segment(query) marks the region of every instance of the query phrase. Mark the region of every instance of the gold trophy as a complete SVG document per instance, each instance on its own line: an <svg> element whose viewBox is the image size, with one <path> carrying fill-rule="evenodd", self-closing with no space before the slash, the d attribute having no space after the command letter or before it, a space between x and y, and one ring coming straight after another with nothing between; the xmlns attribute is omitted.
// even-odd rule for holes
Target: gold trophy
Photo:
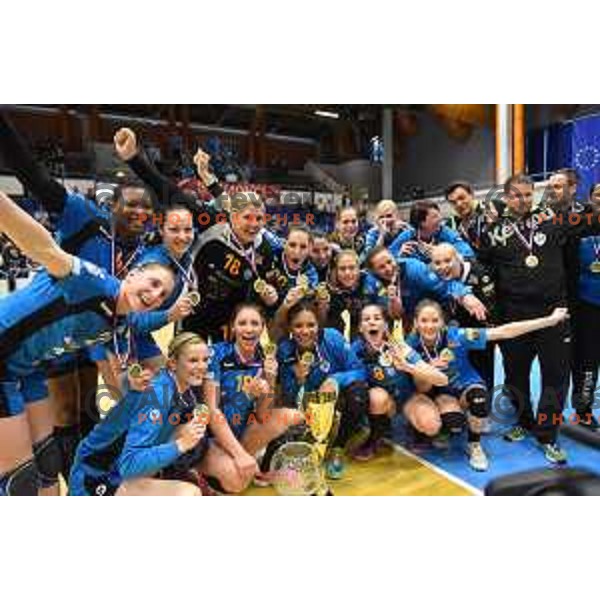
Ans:
<svg viewBox="0 0 600 600"><path fill-rule="evenodd" d="M336 415L337 393L316 392L306 394L306 401L305 418L315 442L314 447L316 451L318 459L320 480L316 495L327 495L331 493L325 479L323 465L328 445L329 438L335 423Z"/></svg>
<svg viewBox="0 0 600 600"><path fill-rule="evenodd" d="M328 442L336 421L336 410L337 394L331 393L310 392L304 395L305 405L304 413L306 423L310 431L312 441L294 441L286 443L277 450L272 459L270 469L278 475L274 478L274 486L279 494L289 496L320 496L333 495L326 482L323 467L323 461L327 450Z"/></svg>
<svg viewBox="0 0 600 600"><path fill-rule="evenodd" d="M277 349L276 345L272 341L272 340L267 337L261 337L260 343L265 357L266 358L274 357L276 355Z"/></svg>

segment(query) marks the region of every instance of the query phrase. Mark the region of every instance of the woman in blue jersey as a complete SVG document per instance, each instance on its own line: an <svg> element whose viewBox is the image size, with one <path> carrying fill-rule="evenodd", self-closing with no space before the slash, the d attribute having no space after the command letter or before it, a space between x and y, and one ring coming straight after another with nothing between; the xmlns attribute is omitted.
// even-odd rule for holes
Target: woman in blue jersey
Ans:
<svg viewBox="0 0 600 600"><path fill-rule="evenodd" d="M365 261L368 271L363 290L367 301L385 306L390 317L394 319L402 318L407 326L414 314L415 307L420 300L433 297L442 301L460 303L468 312L481 321L487 316L485 306L473 294L471 288L459 281L445 281L429 270L425 264L418 260L410 258L395 258L389 249L381 247L372 251Z"/></svg>
<svg viewBox="0 0 600 600"><path fill-rule="evenodd" d="M6 111L0 111L0 152L6 165L12 169L21 183L43 206L51 215L56 227L56 238L60 246L67 252L101 267L111 274L123 278L133 259L137 257L142 247L141 240L152 213L151 197L137 183L123 182L118 186L112 186L96 191L98 203L109 195L112 203L112 212L103 211L96 203L69 191L62 184L53 178L45 167L37 161L27 143L14 126ZM95 398L99 370L107 383L114 385L110 364L103 354L97 363L89 350L63 356L45 365L49 391L56 415L55 436L60 447L65 465L62 470L63 476L67 478L76 446L81 436L86 434L99 419Z"/></svg>
<svg viewBox="0 0 600 600"><path fill-rule="evenodd" d="M211 411L211 430L215 439L199 468L216 489L232 493L242 492L258 474L258 467L255 455L272 440L282 435L292 425L302 423L302 417L294 407L274 407L274 395L278 364L272 351L265 353L259 342L265 326L264 316L256 305L243 304L236 307L231 322L232 341L218 343L213 346L205 397Z"/></svg>
<svg viewBox="0 0 600 600"><path fill-rule="evenodd" d="M69 491L70 495L186 495L201 495L199 487L181 480L181 475L202 459L207 447L206 428L209 423L208 410L202 400L200 390L208 369L209 351L207 344L196 334L184 332L173 338L168 350L168 363L139 391L130 389L124 397L79 445L71 474Z"/></svg>
<svg viewBox="0 0 600 600"><path fill-rule="evenodd" d="M57 477L61 467L60 452L53 436L54 416L49 402L44 367L45 363L63 355L110 340L115 333L130 327L150 330L165 316L162 312L153 316L134 314L156 310L172 292L175 278L170 268L154 263L134 270L121 282L103 270L66 252L58 246L46 229L18 207L5 195L0 192L0 232L8 235L24 254L45 268L28 287L14 293L0 302L0 494L36 494L39 487L50 493L57 493Z"/></svg>
<svg viewBox="0 0 600 600"><path fill-rule="evenodd" d="M176 308L175 322L179 321L193 312L193 307L196 300L192 299L191 293L195 291L197 286L193 278L192 262L190 249L194 238L193 219L192 213L185 207L175 204L166 208L161 215L159 230L162 240L161 244L149 247L142 251L138 260L134 262L134 266L139 266L150 263L158 263L170 267L175 274L175 285L172 293L161 306L161 311ZM156 371L165 364L163 354L150 333L140 333L134 338L135 361L140 363L143 367ZM187 291L187 298L181 295ZM107 350L112 350L108 345Z"/></svg>
<svg viewBox="0 0 600 600"><path fill-rule="evenodd" d="M593 431L598 431L600 427L592 411L595 407L595 397L600 361L600 348L598 342L600 338L600 236L591 236L579 240L579 275L577 285L577 295L573 317L574 331L573 366L573 404L579 419L579 424ZM590 203L600 207L600 184L596 183L590 189Z"/></svg>
<svg viewBox="0 0 600 600"><path fill-rule="evenodd" d="M388 321L383 306L371 304L362 309L360 323L360 334L352 344L352 348L365 369L369 388L369 414L370 434L366 441L352 451L352 456L355 460L364 461L371 459L379 450L390 427L390 418L409 401L416 392L414 379L436 386L445 386L449 382L446 375L423 360L421 356L405 343L392 338Z"/></svg>
<svg viewBox="0 0 600 600"><path fill-rule="evenodd" d="M541 329L555 326L569 317L565 308L557 308L547 317L515 322L492 328L474 328L446 327L442 309L439 304L431 300L422 300L415 310L415 331L407 339L407 343L431 365L445 373L448 378L448 385L438 386L416 380L420 393L406 404L404 412L410 424L419 432L432 437L443 431L448 434L459 434L468 422L468 440L467 453L471 468L480 471L488 470L488 460L480 442L482 422L488 415L488 391L480 375L469 362L469 351L485 348L488 342L510 339Z"/></svg>
<svg viewBox="0 0 600 600"><path fill-rule="evenodd" d="M344 455L346 446L352 435L357 432L362 418L366 416L367 392L362 365L341 333L334 329L320 327L318 317L318 309L315 302L305 299L292 306L288 314L288 330L291 336L280 343L277 355L279 367L279 388L284 406L297 409L302 408L305 395L311 393L328 393L337 395L337 409L341 415L340 424L336 438L332 443L325 461L326 472L329 478L338 479L342 477L345 469Z"/></svg>
<svg viewBox="0 0 600 600"><path fill-rule="evenodd" d="M401 219L399 209L395 202L391 200L381 200L376 206L374 210L374 226L369 229L366 234L364 247L361 256L361 260L364 260L369 253L377 247L390 247L404 232L409 230L408 224Z"/></svg>

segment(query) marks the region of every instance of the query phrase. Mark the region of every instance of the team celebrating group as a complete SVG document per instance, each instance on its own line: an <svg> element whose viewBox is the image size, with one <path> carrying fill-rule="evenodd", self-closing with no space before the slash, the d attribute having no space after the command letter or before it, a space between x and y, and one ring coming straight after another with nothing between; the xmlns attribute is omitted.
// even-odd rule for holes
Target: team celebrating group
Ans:
<svg viewBox="0 0 600 600"><path fill-rule="evenodd" d="M159 173L131 129L119 129L114 136L115 151L137 177L112 188L109 202L96 203L69 191L39 165L7 114L0 112L0 152L19 180L53 217L54 235L0 191L0 229L22 253L41 267L29 285L0 299L0 495L57 495L61 474L71 495L190 495L240 493L250 486L272 484L271 459L279 446L307 435L305 400L310 394L334 395L338 418L325 455L324 470L328 479L342 479L349 460L367 461L387 450L392 436L392 416L399 414L415 443L442 446L466 430L465 455L473 470L487 471L491 459L484 447L494 392L495 345L499 342L505 373L502 392L514 408L514 423L503 435L508 444L533 436L549 463L564 464L568 458L557 437L572 379L572 401L581 427L598 430L593 408L600 349L594 340L600 333L600 183L581 202L575 172L567 168L553 175L541 201L534 201L534 182L520 173L506 180L501 200L478 201L469 182L454 182L444 192L454 214L445 221L436 202L415 201L405 222L395 201L383 199L373 207L370 228L364 228L355 207L340 207L333 232L292 224L283 236L270 227L263 200L251 191L227 195L210 169L210 157L200 149L194 158L199 184L211 201ZM540 363L542 394L534 411L529 377L535 357ZM97 403L99 374L116 402L101 415ZM152 334L173 322L174 332L165 356Z"/></svg>

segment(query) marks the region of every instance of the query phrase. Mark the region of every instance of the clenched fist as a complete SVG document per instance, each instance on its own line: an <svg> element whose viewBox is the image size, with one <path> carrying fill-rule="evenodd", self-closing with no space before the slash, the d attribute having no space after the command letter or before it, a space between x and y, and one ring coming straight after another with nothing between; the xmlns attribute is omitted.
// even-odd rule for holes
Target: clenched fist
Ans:
<svg viewBox="0 0 600 600"><path fill-rule="evenodd" d="M123 161L127 161L133 158L138 153L137 140L135 133L130 128L121 128L115 133L114 140L115 149L118 155Z"/></svg>

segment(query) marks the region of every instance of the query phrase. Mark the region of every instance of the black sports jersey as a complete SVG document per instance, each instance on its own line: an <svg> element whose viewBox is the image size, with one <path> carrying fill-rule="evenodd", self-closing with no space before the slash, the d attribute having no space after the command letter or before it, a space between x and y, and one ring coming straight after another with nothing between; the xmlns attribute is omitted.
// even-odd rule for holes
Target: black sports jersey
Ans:
<svg viewBox="0 0 600 600"><path fill-rule="evenodd" d="M195 331L223 339L223 332L219 330L227 325L234 307L249 298L253 282L258 278L264 278L273 261L277 238L268 232L260 232L252 247L246 249L242 248L233 235L229 223L215 225L200 236L192 252L194 269L201 301L194 314L184 320L184 329Z"/></svg>
<svg viewBox="0 0 600 600"><path fill-rule="evenodd" d="M597 215L593 215L589 209L582 213L567 212L558 214L549 208L535 208L525 217L517 217L508 211L490 228L485 244L480 251L481 258L494 269L498 309L503 320L512 320L542 316L557 306L566 306L567 288L563 250L569 239L599 233L600 227Z"/></svg>

